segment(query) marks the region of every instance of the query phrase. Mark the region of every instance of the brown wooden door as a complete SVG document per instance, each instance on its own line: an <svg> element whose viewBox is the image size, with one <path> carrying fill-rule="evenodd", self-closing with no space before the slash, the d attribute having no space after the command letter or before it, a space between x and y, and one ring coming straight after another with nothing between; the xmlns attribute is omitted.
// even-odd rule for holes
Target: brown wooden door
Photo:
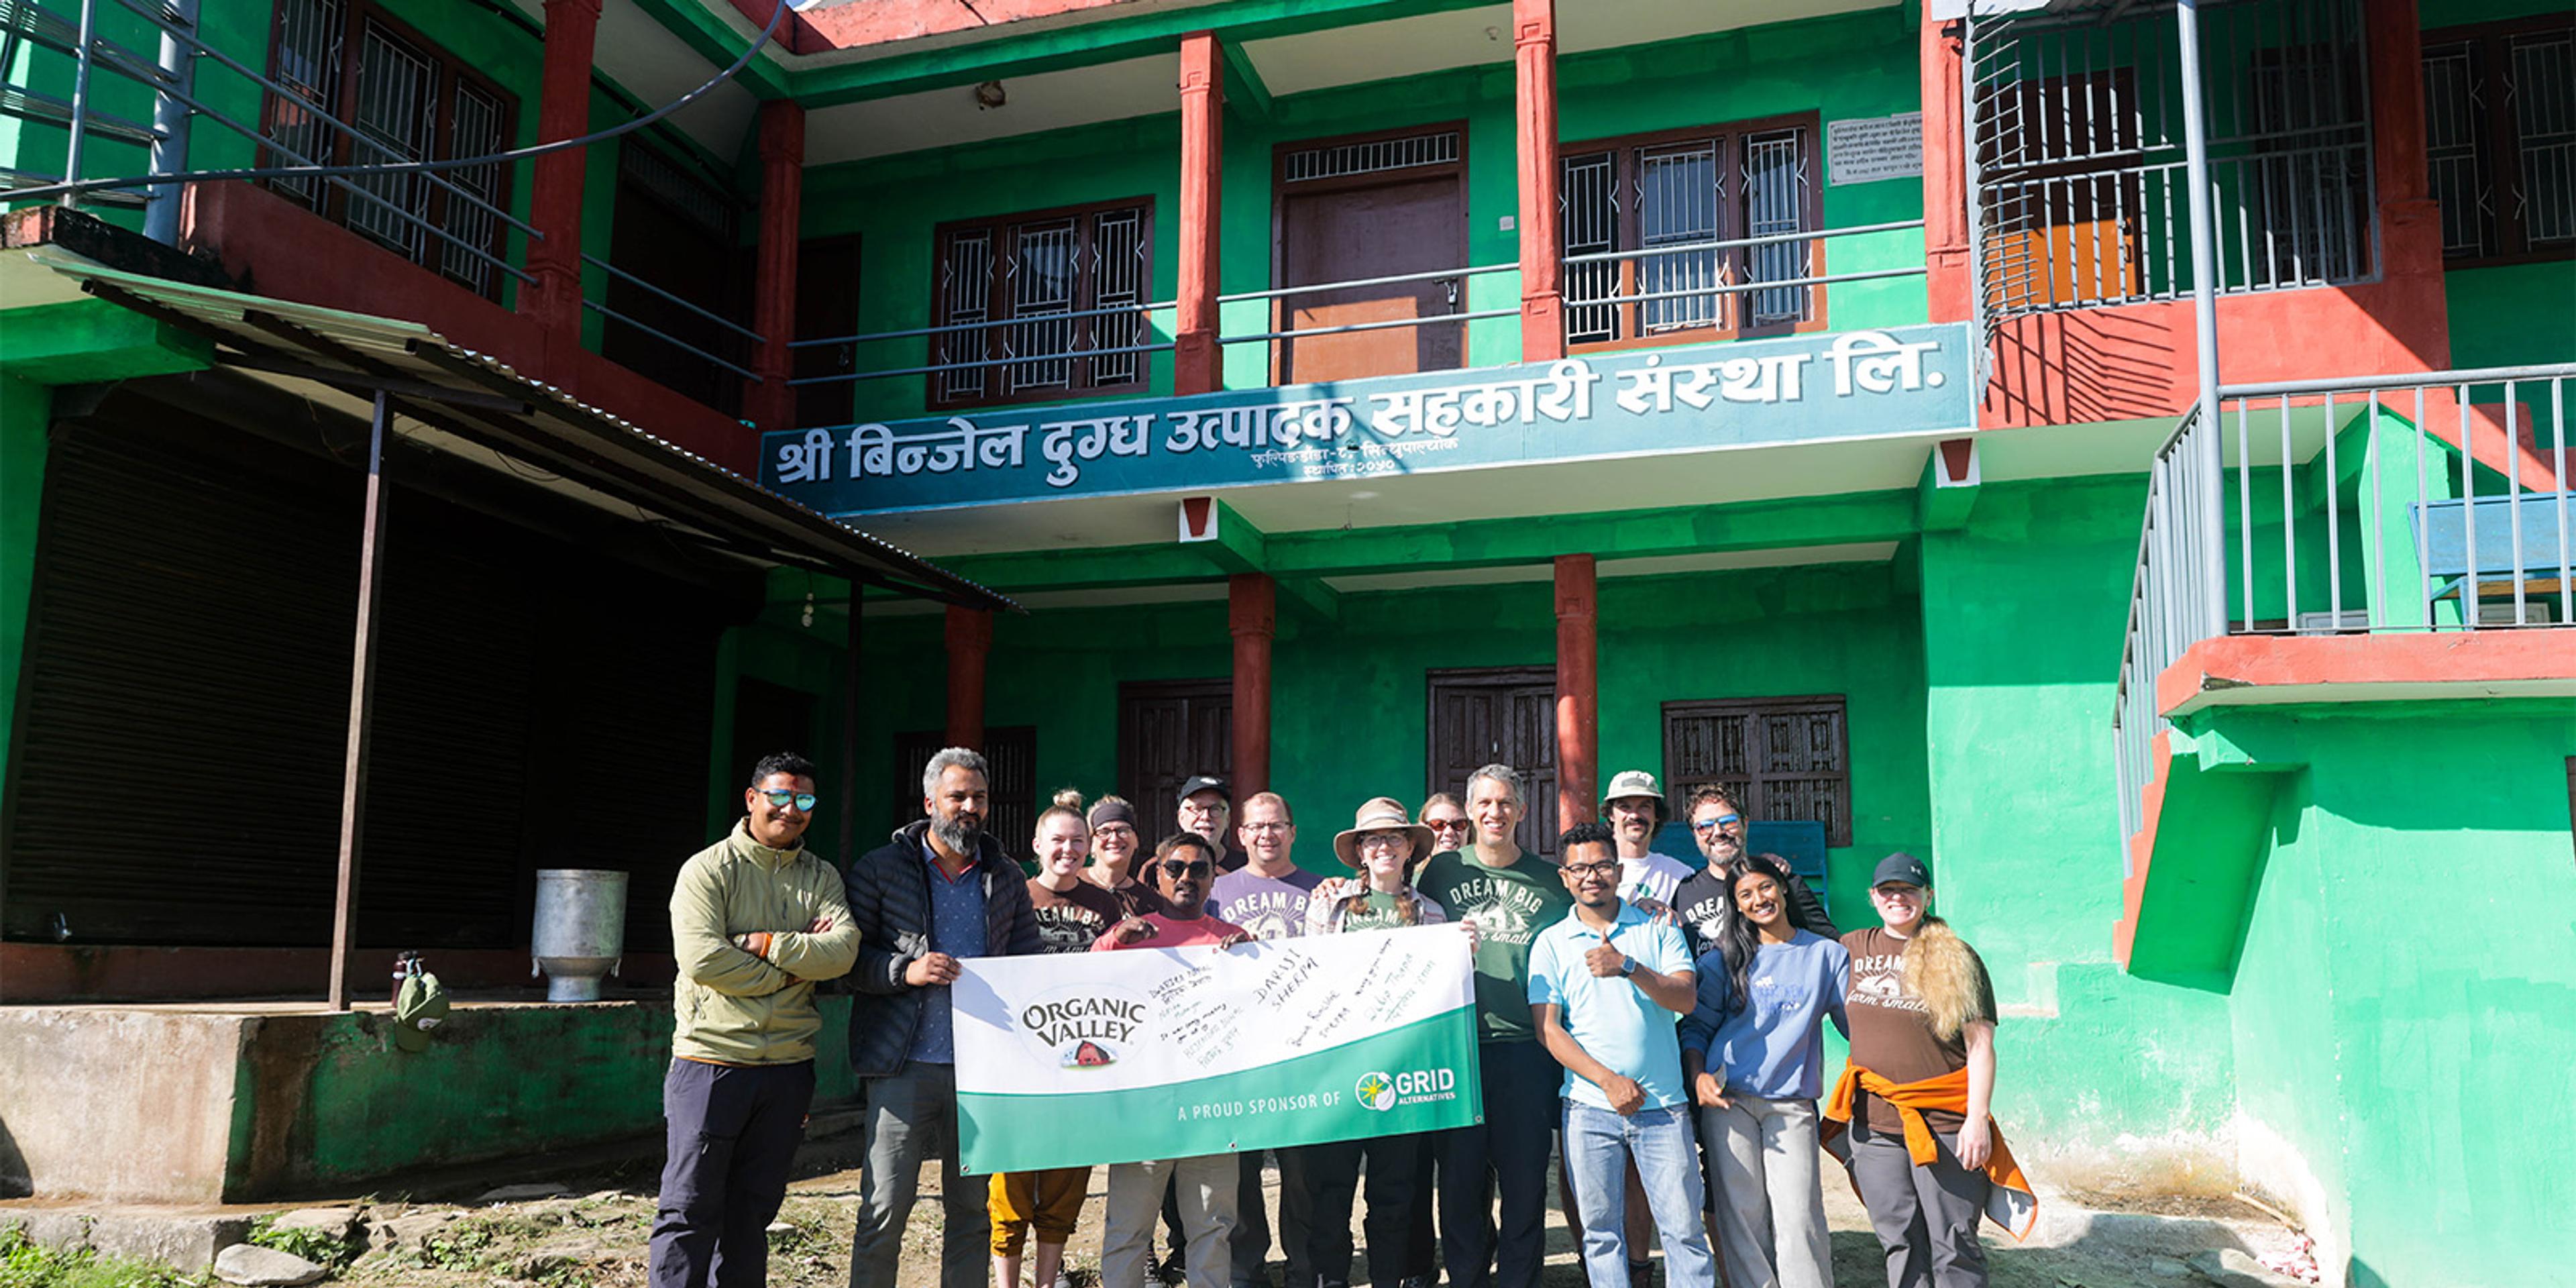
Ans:
<svg viewBox="0 0 2576 1288"><path fill-rule="evenodd" d="M1231 775L1231 685L1226 679L1124 683L1120 686L1118 729L1118 792L1136 806L1139 835L1147 849L1175 830L1179 785L1198 774Z"/></svg>
<svg viewBox="0 0 2576 1288"><path fill-rule="evenodd" d="M1517 769L1523 777L1526 811L1517 840L1525 849L1552 857L1561 827L1557 806L1554 673L1549 667L1433 671L1429 673L1429 792L1447 791L1464 799L1467 776L1488 763L1502 763Z"/></svg>
<svg viewBox="0 0 2576 1288"><path fill-rule="evenodd" d="M1383 277L1465 267L1465 198L1463 166L1455 160L1372 168L1394 160L1451 155L1417 148L1391 151L1433 136L1329 144L1298 144L1281 151L1278 280L1283 287ZM1437 323L1286 340L1277 349L1278 382L1295 383L1450 369L1463 365L1463 323ZM1447 315L1464 311L1465 279L1447 279L1352 288L1284 297L1275 315L1280 329L1304 329Z"/></svg>
<svg viewBox="0 0 2576 1288"><path fill-rule="evenodd" d="M805 239L799 245L796 299L796 339L818 339L851 335L857 332L860 267L858 235ZM837 426L852 421L855 384L849 381L796 387L796 427ZM854 343L793 350L795 379L848 374L857 369Z"/></svg>

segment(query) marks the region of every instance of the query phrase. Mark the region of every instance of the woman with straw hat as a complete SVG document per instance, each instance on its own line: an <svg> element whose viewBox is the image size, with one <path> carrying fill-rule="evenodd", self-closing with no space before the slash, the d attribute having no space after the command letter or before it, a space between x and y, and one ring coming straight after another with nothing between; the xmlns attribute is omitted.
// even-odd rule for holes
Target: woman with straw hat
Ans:
<svg viewBox="0 0 2576 1288"><path fill-rule="evenodd" d="M1305 1172L1310 1208L1309 1261L1322 1288L1348 1288L1353 1253L1350 1218L1363 1156L1367 1175L1366 1237L1369 1281L1373 1288L1397 1288L1404 1278L1412 1214L1422 1158L1420 1134L1405 1134L1308 1146ZM1444 909L1414 889L1407 875L1413 860L1431 849L1432 829L1410 821L1404 807L1391 798L1375 798L1360 807L1353 826L1334 837L1334 852L1358 879L1329 881L1309 900L1308 936L1394 929L1445 923Z"/></svg>

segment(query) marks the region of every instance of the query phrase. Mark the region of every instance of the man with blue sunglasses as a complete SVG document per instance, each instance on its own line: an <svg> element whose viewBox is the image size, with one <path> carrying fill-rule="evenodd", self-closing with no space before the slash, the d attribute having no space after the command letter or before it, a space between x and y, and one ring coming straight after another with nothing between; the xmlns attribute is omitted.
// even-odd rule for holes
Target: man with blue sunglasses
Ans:
<svg viewBox="0 0 2576 1288"><path fill-rule="evenodd" d="M1747 820L1734 798L1718 784L1704 784L1695 789L1689 798L1687 815L1695 844L1707 861L1706 866L1674 890L1670 905L1696 959L1717 946L1719 927L1735 913L1727 889L1734 865L1748 862L1772 874L1787 894L1789 919L1794 927L1828 939L1840 936L1815 891L1776 855L1747 853Z"/></svg>

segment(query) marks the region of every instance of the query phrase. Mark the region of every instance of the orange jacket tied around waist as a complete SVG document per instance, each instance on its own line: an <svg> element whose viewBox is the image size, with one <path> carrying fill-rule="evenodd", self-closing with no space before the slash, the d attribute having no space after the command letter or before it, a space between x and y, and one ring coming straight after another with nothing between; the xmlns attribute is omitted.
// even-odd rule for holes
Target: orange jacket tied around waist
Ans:
<svg viewBox="0 0 2576 1288"><path fill-rule="evenodd" d="M1850 1126L1857 1091L1865 1090L1898 1108L1909 1154L1916 1166L1930 1165L1939 1156L1934 1132L1923 1116L1925 1109L1965 1114L1968 1108L1968 1074L1964 1068L1936 1077L1899 1085L1856 1063L1848 1065L1827 1099L1820 1135L1822 1142L1830 1148ZM2009 1151L2001 1132L1989 1116L1990 1157L1983 1170L1992 1184L1985 1214L2020 1242L2036 1227L2037 1198ZM1833 1151L1848 1164L1848 1148Z"/></svg>

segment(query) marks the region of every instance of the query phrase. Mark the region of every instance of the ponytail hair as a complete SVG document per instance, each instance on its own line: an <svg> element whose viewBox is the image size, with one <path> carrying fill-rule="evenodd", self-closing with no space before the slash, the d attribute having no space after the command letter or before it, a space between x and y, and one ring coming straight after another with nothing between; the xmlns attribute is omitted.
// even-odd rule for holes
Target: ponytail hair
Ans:
<svg viewBox="0 0 2576 1288"><path fill-rule="evenodd" d="M1945 1042L1955 1039L1968 1023L1994 1020L1982 1011L1982 968L1969 948L1942 918L1926 913L1901 954L1901 978L1905 990L1925 1002L1934 1036Z"/></svg>
<svg viewBox="0 0 2576 1288"><path fill-rule="evenodd" d="M1088 831L1088 823L1084 813L1084 798L1078 789L1069 786L1060 789L1054 794L1048 807L1042 811L1036 820L1036 827L1042 830L1050 818L1062 815L1084 823Z"/></svg>

